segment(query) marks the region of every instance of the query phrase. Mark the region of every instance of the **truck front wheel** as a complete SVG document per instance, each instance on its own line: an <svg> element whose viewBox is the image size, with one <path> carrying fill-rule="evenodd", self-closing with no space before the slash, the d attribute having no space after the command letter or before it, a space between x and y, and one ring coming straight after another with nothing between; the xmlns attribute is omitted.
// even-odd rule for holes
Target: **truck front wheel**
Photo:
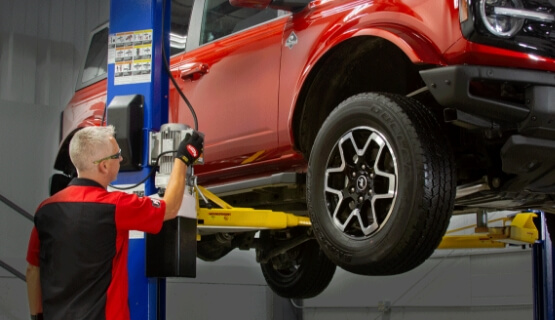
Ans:
<svg viewBox="0 0 555 320"><path fill-rule="evenodd" d="M440 242L448 225L454 202L456 184L454 169L454 159L448 141L440 129L440 124L433 113L417 101L400 95L365 93L351 97L340 104L328 117L319 131L310 156L307 185L307 201L315 235L322 249L331 260L339 266L354 273L366 275L384 275L397 274L408 271L419 265L431 255Z"/></svg>

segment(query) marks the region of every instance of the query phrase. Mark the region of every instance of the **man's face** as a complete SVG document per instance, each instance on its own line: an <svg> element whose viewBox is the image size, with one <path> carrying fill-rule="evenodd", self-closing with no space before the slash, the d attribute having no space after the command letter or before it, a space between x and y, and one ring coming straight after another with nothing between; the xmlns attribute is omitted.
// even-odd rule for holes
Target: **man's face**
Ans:
<svg viewBox="0 0 555 320"><path fill-rule="evenodd" d="M108 168L110 178L110 182L116 180L120 167L120 163L123 159L121 156L117 159L112 159L106 160L106 161ZM116 141L113 137L110 137L110 142L112 146L112 153L110 154L116 154L120 151L120 147Z"/></svg>

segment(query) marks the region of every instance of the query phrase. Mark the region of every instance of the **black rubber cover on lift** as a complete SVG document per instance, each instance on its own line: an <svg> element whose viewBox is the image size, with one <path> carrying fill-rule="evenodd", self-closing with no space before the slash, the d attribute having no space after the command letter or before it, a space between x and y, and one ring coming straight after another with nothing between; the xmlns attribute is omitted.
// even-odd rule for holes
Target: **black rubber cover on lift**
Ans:
<svg viewBox="0 0 555 320"><path fill-rule="evenodd" d="M196 237L197 231L197 220L178 216L177 218L170 220L164 222L162 229L158 234L146 234L146 277L196 277L196 263L197 241Z"/></svg>
<svg viewBox="0 0 555 320"><path fill-rule="evenodd" d="M144 115L143 111L144 107L144 95L127 95L123 96L115 96L107 107L107 123L114 126L116 130L116 139L121 149L123 158L120 167L120 171L135 171L141 169L141 160L143 140L143 135L142 131L144 120Z"/></svg>

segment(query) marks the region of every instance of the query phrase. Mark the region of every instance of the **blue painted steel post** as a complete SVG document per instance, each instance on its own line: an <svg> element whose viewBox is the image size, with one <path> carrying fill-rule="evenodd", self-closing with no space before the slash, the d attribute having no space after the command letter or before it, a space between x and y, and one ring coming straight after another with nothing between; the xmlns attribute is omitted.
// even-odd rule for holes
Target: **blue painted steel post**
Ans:
<svg viewBox="0 0 555 320"><path fill-rule="evenodd" d="M534 299L534 320L550 320L555 318L555 295L553 283L554 277L554 263L553 265L554 249L553 244L546 224L545 213L540 213L540 228L541 239L533 245L533 265Z"/></svg>
<svg viewBox="0 0 555 320"><path fill-rule="evenodd" d="M142 136L142 147L141 164L138 170L121 172L115 184L134 184L146 177L150 170L148 155L149 132L160 128L161 124L168 122L168 76L163 67L162 46L169 52L170 0L164 5L163 0L110 0L110 40L108 62L107 105L117 96L140 95L144 96ZM145 274L145 238L143 233L132 233L129 243L129 303L132 320L165 319L165 279L147 278ZM156 193L153 177L145 183L145 195Z"/></svg>

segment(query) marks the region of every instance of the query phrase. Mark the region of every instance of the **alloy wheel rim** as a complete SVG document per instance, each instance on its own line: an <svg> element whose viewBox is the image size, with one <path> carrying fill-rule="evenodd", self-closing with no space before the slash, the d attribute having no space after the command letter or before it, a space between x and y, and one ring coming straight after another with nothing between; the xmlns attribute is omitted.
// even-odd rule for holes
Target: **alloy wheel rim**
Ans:
<svg viewBox="0 0 555 320"><path fill-rule="evenodd" d="M398 177L397 161L390 143L379 131L367 126L360 126L352 129L342 135L333 147L326 162L324 191L328 215L333 220L333 225L348 237L359 239L369 238L376 234L388 221L395 203L397 193Z"/></svg>

